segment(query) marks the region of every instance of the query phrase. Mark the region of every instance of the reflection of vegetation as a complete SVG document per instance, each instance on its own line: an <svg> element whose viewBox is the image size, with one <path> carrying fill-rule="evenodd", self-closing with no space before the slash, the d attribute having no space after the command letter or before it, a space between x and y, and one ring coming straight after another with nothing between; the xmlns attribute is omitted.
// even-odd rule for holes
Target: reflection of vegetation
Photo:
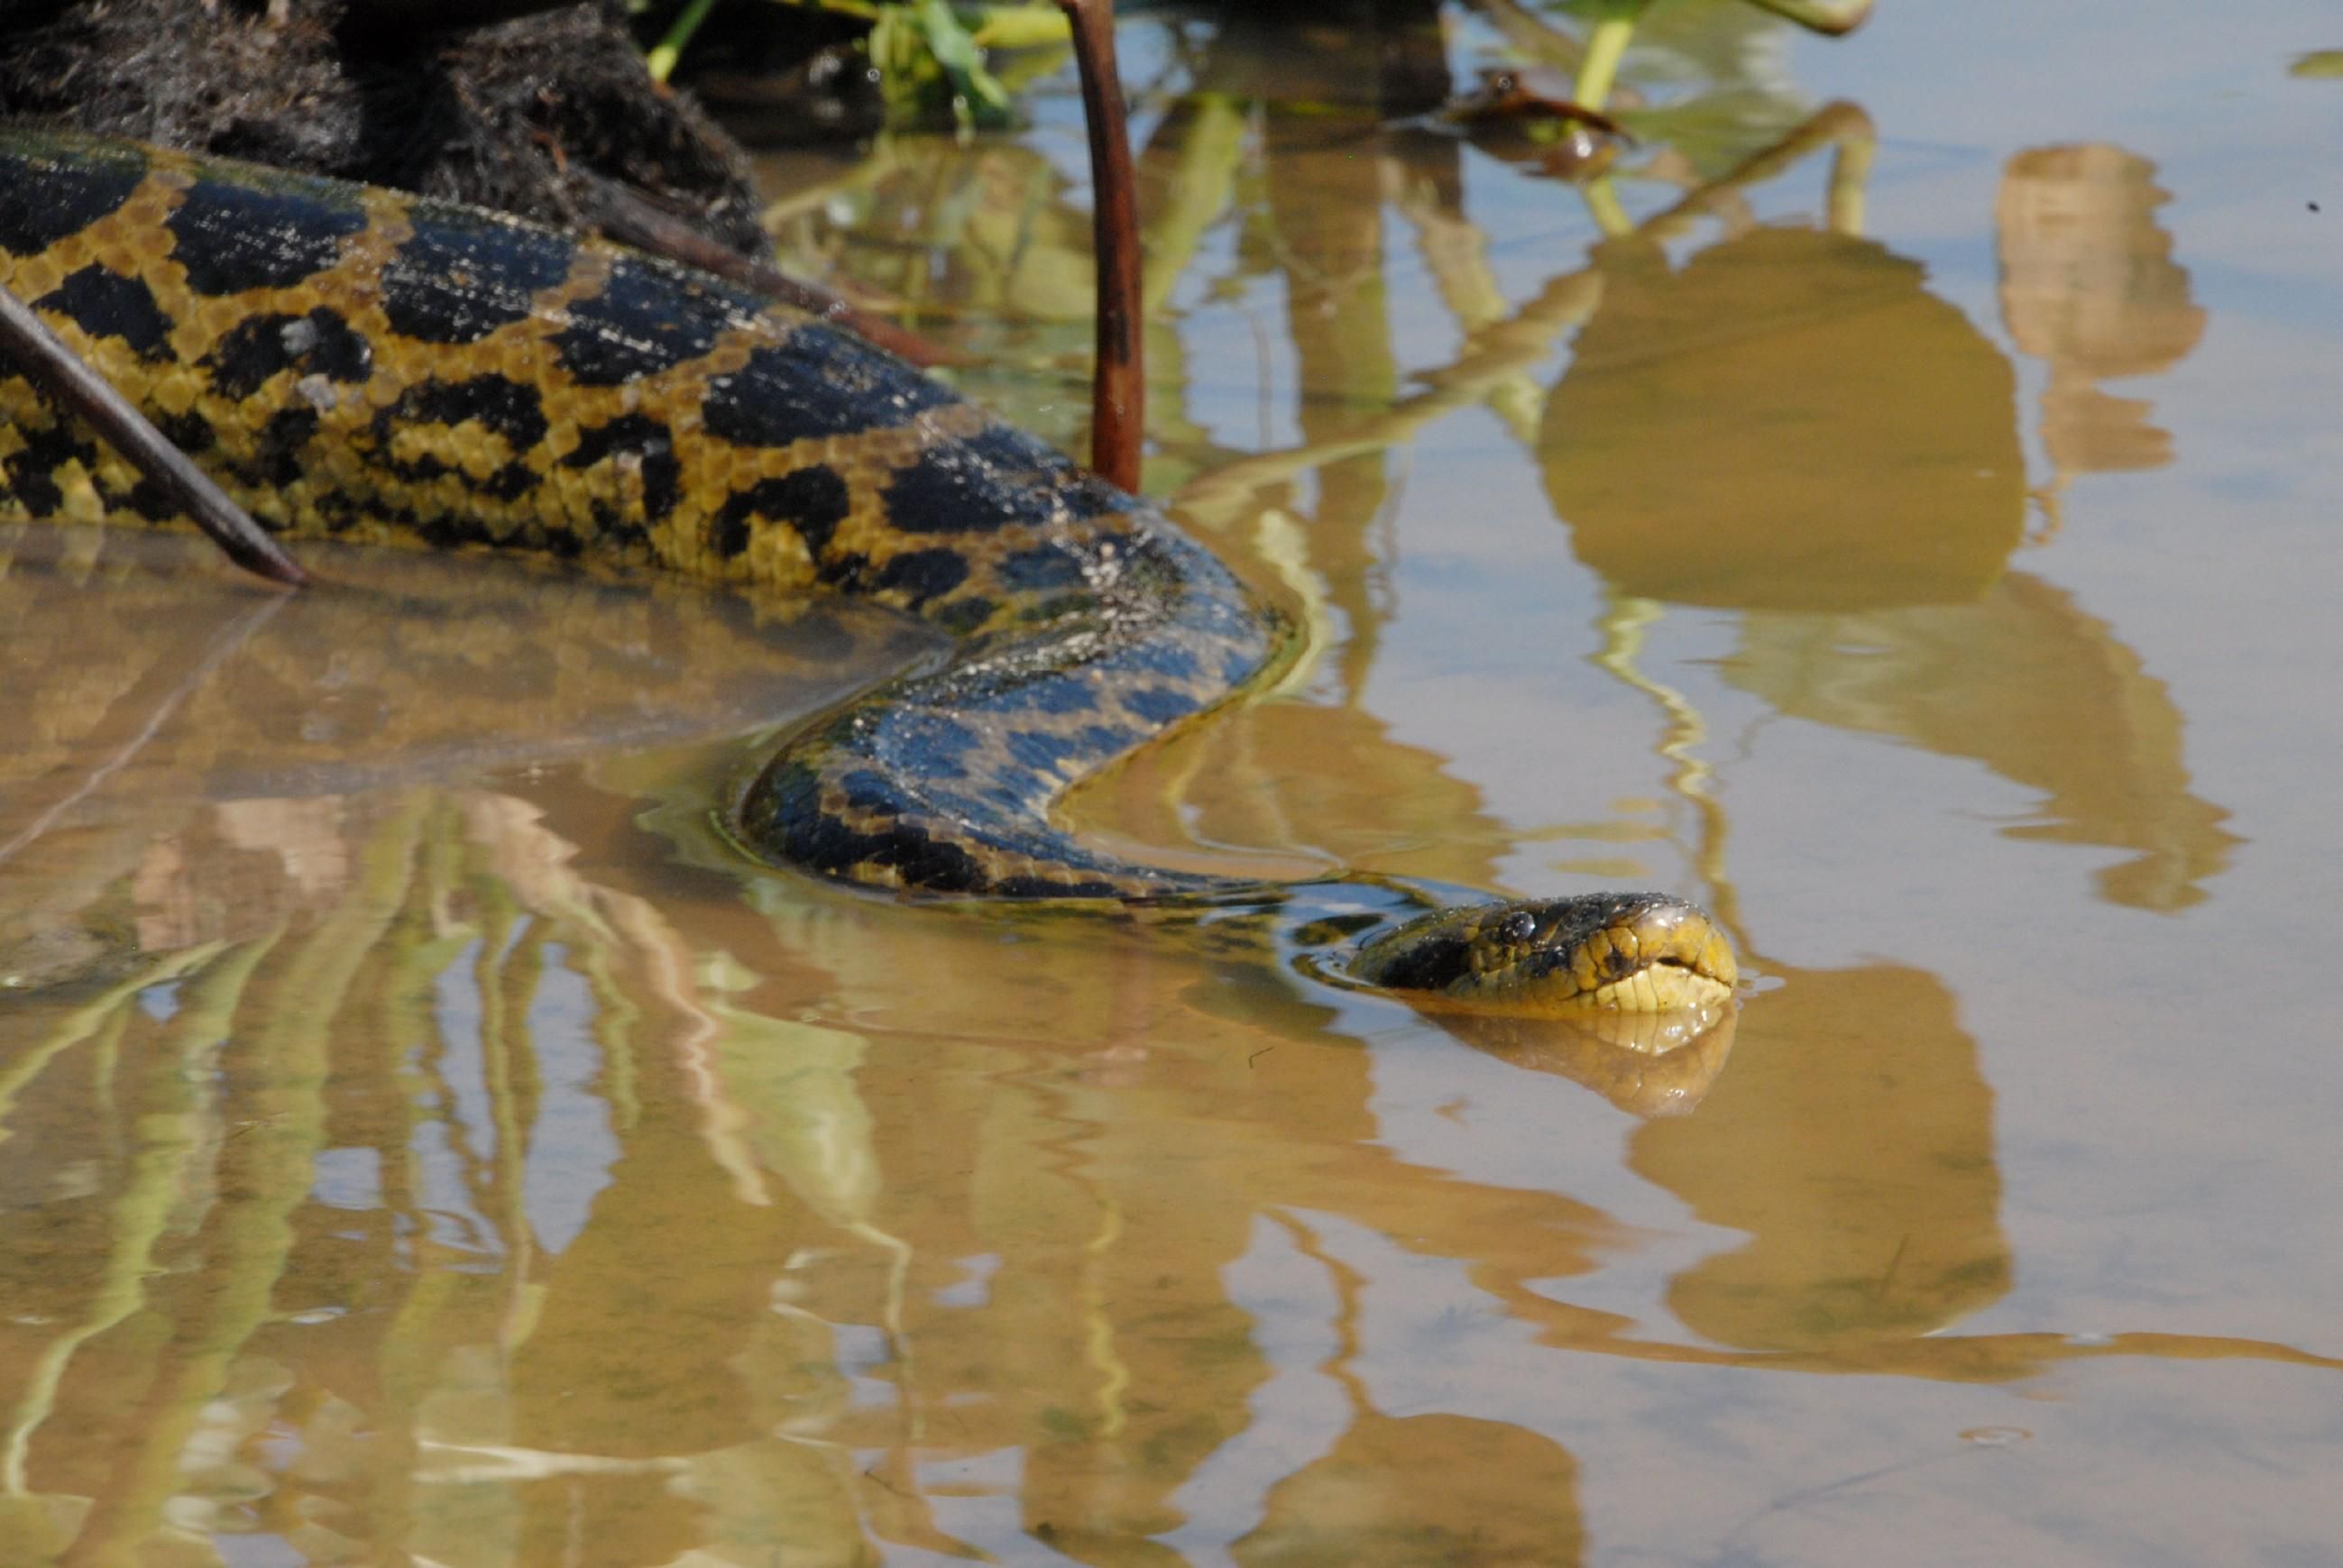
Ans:
<svg viewBox="0 0 2343 1568"><path fill-rule="evenodd" d="M1946 756L1975 759L2042 797L2030 822L2003 829L2010 838L2123 849L2135 857L2097 873L2103 897L2119 905L2170 913L2203 900L2203 880L2224 869L2237 839L2221 826L2228 813L2193 793L2185 760L2182 716L2165 688L2106 624L2081 611L2064 592L2026 573L2009 573L1975 605L1889 608L1836 615L1752 614L1744 624L1740 648L1724 666L1728 681L1763 696L1774 710L1847 730L1894 737Z"/></svg>
<svg viewBox="0 0 2343 1568"><path fill-rule="evenodd" d="M828 1086L853 1063L830 1033L739 1015L694 977L699 963L650 905L580 882L531 819L494 803L412 793L351 845L349 885L313 929L200 950L54 1020L21 1049L34 1070L5 1111L19 1176L88 1137L87 1070L100 1068L91 1285L25 1326L45 1249L0 1248L0 1275L17 1323L0 1355L25 1367L7 1421L8 1518L35 1523L92 1561L112 1561L162 1535L234 1532L250 1484L236 1452L273 1424L322 1459L339 1442L347 1406L308 1392L286 1407L287 1380L265 1372L306 1330L355 1312L377 1325L368 1380L397 1392L364 1411L363 1424L421 1462L312 1465L278 1500L345 1541L402 1540L439 1561L470 1561L453 1543L478 1522L468 1486L432 1484L446 1458L518 1482L588 1457L532 1454L514 1445L512 1375L467 1348L558 1343L563 1298L538 1260L569 1242L553 1218L602 1184L577 1113L590 1105L632 1144L641 1137L644 1081L682 1060L710 1171L729 1171L748 1202L770 1204L760 1184L776 1176L815 1214L900 1256L864 1220L873 1190L868 1121ZM75 1458L96 1418L83 1383L101 1365L130 1444L86 1473ZM564 1034L591 1026L600 1072L564 1065ZM574 982L588 1000L585 1016L562 1021L547 1001ZM544 1183L558 1171L586 1184L556 1202ZM604 1377L618 1375L620 1347L597 1337ZM0 1020L38 1028L45 1008Z"/></svg>
<svg viewBox="0 0 2343 1568"><path fill-rule="evenodd" d="M2169 437L2148 422L2146 400L2114 397L2099 389L2100 380L2151 375L2170 368L2193 348L2202 333L2206 313L2193 302L2188 274L2172 257L2172 240L2155 216L2168 196L2155 184L2153 165L2116 146L2087 144L2028 149L2010 158L1996 201L2002 317L2019 349L2046 362L2051 375L2042 400L2041 437L2054 473L2041 498L2055 529L2063 490L2077 475L2155 468L2170 461Z"/></svg>
<svg viewBox="0 0 2343 1568"><path fill-rule="evenodd" d="M1924 290L1921 268L1873 242L1811 230L1763 228L1712 246L1678 268L1654 246L1619 243L1598 256L1604 297L1546 407L1539 457L1548 494L1580 557L1627 593L1685 603L1801 608L1956 601L1975 598L1996 575L2023 531L2025 474L2013 422L2013 379L2006 363L1958 311Z"/></svg>
<svg viewBox="0 0 2343 1568"><path fill-rule="evenodd" d="M1435 1272L1503 1336L1455 1352L1459 1379L1604 1389L1596 1357L1733 1370L1708 1384L1633 1368L1666 1399L1748 1400L1767 1373L2004 1381L2100 1355L2334 1362L2241 1337L1959 1332L2011 1279L1990 1091L1943 985L1893 965L1790 975L1698 1116L1627 1133L1631 1169L1713 1226L1670 1262L1545 1164L1510 1184L1414 1159L1389 1085L1401 1054L1447 1049L1425 1034L1361 1049L1257 957L1166 956L1162 934L1089 922L1079 934L887 906L766 878L756 894L644 846L634 805L580 784L201 803L204 789L281 777L224 721L193 758L139 753L171 810L128 823L131 849L49 907L107 900L174 953L111 985L0 1010L0 1172L14 1210L0 1240L1 1533L27 1552L141 1542L200 1563L228 1535L275 1535L307 1560L554 1561L862 1561L885 1553L1168 1559L1216 1528L1234 1561L1572 1559L1584 1545L1579 1462L1549 1432L1450 1410L1385 1413L1364 1395L1375 1322ZM1516 300L1501 288L1446 136L1357 146L1216 94L1159 121L1156 298L1260 280L1302 391L1296 446L1232 464L1199 429L1179 445L1202 521L1261 538L1339 657L1274 718L1228 714L1110 783L1141 797L1185 762L1203 776L1202 839L1350 849L1393 829L1424 866L1471 878L1514 840L1438 753L1401 744L1361 697L1391 604L1391 447L1473 406L1564 473L1554 503L1575 530L1598 492L1617 508L1589 555L1655 597L1607 592L1605 666L1663 709L1669 775L1721 825L1690 702L1634 668L1638 635L1692 579L1624 535L1699 536L1742 631L1722 678L1783 712L1979 759L2045 796L2033 836L2130 850L2104 886L2136 908L2180 908L2229 853L2218 809L2191 793L2172 701L2110 629L2004 559L2014 540L2008 375L1898 257L1846 232L1687 244L1777 164L1755 159ZM2138 222L2154 186L2134 159L2013 159L2004 309L2018 347L2086 377L2143 374L2194 339L2184 276ZM1841 519L1861 569L1776 581L1734 527L1777 486L1779 457L1704 423L1809 418L1910 456L1919 437L1829 384L1877 340L1940 367L1944 443L2011 466L1941 518L1940 559L1906 549L1903 495ZM1022 347L1086 273L1079 215L1039 156L894 143L869 179L892 280L936 307L1005 307ZM407 678L450 689L510 667L559 692L600 668L660 711L701 680L774 656L734 624L697 634L653 607L579 605L572 636L493 623L405 648L349 635L331 742L283 725L306 767L365 734L397 759L434 743ZM142 671L206 645L102 641L85 622L73 699L17 710L17 777L75 787L90 716L135 733ZM1388 236L1413 236L1459 345L1410 384L1405 296ZM1266 1234L1292 1241L1339 1300L1320 1318L1288 1274L1238 1290ZM18 573L5 619L63 646L70 609ZM1371 1277L1318 1241L1353 1221L1418 1272ZM1671 394L1649 447L1626 427L1638 382ZM1633 473L1593 474L1564 447L1581 438L1634 452ZM1640 1106L1705 1088L1654 1076L1608 1089ZM1725 457L1742 494L1704 493L1674 470ZM2122 262L2042 219L2076 202ZM297 653L260 650L273 692L317 674ZM1299 769L1244 754L1251 737L1281 737ZM24 818L25 790L0 788L0 838ZM2135 453L2061 437L2053 460ZM1581 364L1555 382L1550 357L1577 329ZM594 780L657 769L597 760Z"/></svg>
<svg viewBox="0 0 2343 1568"><path fill-rule="evenodd" d="M1662 150L1650 162L1687 166L1700 176L1715 177L1756 142L1779 136L1807 112L1806 100L1785 70L1786 31L1761 11L1771 11L1818 31L1845 32L1861 22L1870 0L1721 0L1654 6L1649 0L1566 0L1548 6L1548 15L1571 15L1584 31L1564 32L1509 1L1492 8L1511 45L1523 57L1573 72L1570 97L1586 107L1610 111L1642 141Z"/></svg>
<svg viewBox="0 0 2343 1568"><path fill-rule="evenodd" d="M787 0L788 4L860 20L869 26L857 46L877 72L891 124L901 126L955 125L963 129L1001 129L1012 122L1014 89L1038 73L1054 68L1068 32L1064 16L1049 0L1015 0L1003 4L950 4L946 0ZM712 6L712 0L691 0L679 8L647 58L653 79L665 82L677 66ZM1010 51L1009 64L996 75L988 51Z"/></svg>
<svg viewBox="0 0 2343 1568"><path fill-rule="evenodd" d="M1242 1568L1319 1568L1331 1563L1505 1563L1525 1568L1567 1568L1584 1562L1584 1525L1579 1511L1576 1462L1553 1440L1514 1425L1438 1412L1397 1417L1369 1412L1354 1419L1328 1451L1272 1488L1262 1524L1232 1545L1230 1554Z"/></svg>
<svg viewBox="0 0 2343 1568"><path fill-rule="evenodd" d="M1750 1242L1684 1274L1676 1309L1720 1350L1640 1339L1617 1317L1569 1305L1567 1286L1619 1240L1606 1218L1553 1191L1483 1185L1403 1161L1377 1141L1364 1052L1318 1039L1315 1019L1245 963L1221 976L1141 957L1154 932L1023 945L1017 985L1000 984L1001 927L798 890L776 917L786 948L727 897L650 901L580 869L608 857L556 838L542 806L498 792L410 790L340 809L339 870L315 913L183 956L87 1000L35 1000L1 1013L0 1184L44 1201L0 1238L0 1368L11 1538L96 1547L273 1531L318 1559L375 1544L449 1563L536 1561L584 1531L617 1561L819 1544L848 1560L887 1541L962 1553L967 1478L1006 1452L1035 1534L1103 1542L1162 1531L1183 1486L1242 1440L1266 1356L1224 1282L1265 1216L1301 1233L1349 1215L1428 1259L1454 1259L1498 1311L1581 1351L1640 1359L2000 1379L2087 1353L2309 1357L2247 1341L2169 1338L2076 1348L2044 1335L1914 1338L1988 1297L2005 1277L1986 1099L1941 991L1900 971L1853 975L1859 1004L1829 1003L1832 977L1802 976L1780 999L1815 1007L1699 1120L1636 1135L1637 1168ZM1306 1561L1317 1547L1493 1535L1524 1562L1577 1526L1569 1452L1536 1433L1464 1415L1383 1415L1356 1392L1326 1442L1257 1468L1263 1506L1238 1561ZM273 810L316 858L318 814L244 802L246 839ZM206 886L201 830L184 835L186 876ZM1253 987L1242 1009L1212 1006L1232 982Z"/></svg>
<svg viewBox="0 0 2343 1568"><path fill-rule="evenodd" d="M1009 123L1013 112L1012 91L1023 79L1058 64L1058 55L1029 55L998 78L988 66L988 49L1029 50L1066 40L1065 18L1051 4L998 5L956 7L940 0L915 0L914 4L862 7L873 23L865 48L879 71L895 124L935 124L940 114L962 127L998 128ZM840 8L840 0L823 0L830 8Z"/></svg>
<svg viewBox="0 0 2343 1568"><path fill-rule="evenodd" d="M2012 1271L2011 1248L1999 1222L2001 1180L1994 1160L1993 1098L1979 1071L1975 1044L1958 1026L1952 997L1932 976L1889 965L1798 974L1767 1002L1775 1030L1766 1057L1725 1078L1695 1121L1639 1131L1630 1158L1637 1170L1688 1202L1704 1220L1747 1234L1745 1244L1708 1257L1670 1282L1669 1304L1689 1327L1714 1342L1782 1352L1907 1342L1976 1311L2006 1292Z"/></svg>

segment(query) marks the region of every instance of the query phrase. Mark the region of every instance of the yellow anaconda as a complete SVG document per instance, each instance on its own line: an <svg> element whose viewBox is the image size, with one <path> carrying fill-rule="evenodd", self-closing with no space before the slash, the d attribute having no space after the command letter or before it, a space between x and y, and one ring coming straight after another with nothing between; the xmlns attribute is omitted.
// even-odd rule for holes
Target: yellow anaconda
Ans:
<svg viewBox="0 0 2343 1568"><path fill-rule="evenodd" d="M1052 805L1078 781L1240 689L1272 656L1279 628L1217 561L1154 511L861 340L698 273L461 206L252 167L70 137L0 136L0 281L34 307L272 531L356 540L508 548L650 564L703 577L849 593L908 611L958 638L954 658L861 695L785 746L741 795L734 831L758 855L830 878L920 895L1156 902L1278 897L1278 890L1131 863L1083 843L1051 822ZM1535 1013L1594 1005L1659 1011L1725 998L1736 977L1729 945L1697 909L1654 894L1604 894L1432 910L1368 935L1343 966L1343 979L1431 1003ZM173 523L171 503L13 377L0 382L0 518Z"/></svg>

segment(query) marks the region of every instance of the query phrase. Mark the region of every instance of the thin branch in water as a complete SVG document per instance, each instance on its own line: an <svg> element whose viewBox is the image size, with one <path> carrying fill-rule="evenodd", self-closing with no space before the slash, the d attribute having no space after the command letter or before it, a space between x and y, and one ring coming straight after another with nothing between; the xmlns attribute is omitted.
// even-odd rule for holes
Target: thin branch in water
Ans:
<svg viewBox="0 0 2343 1568"><path fill-rule="evenodd" d="M595 218L606 236L623 244L713 274L784 304L821 317L915 365L929 368L953 358L948 350L908 329L863 311L826 290L788 276L768 262L733 251L628 186L611 180L594 178L600 208Z"/></svg>
<svg viewBox="0 0 2343 1568"><path fill-rule="evenodd" d="M263 529L116 389L68 347L12 292L0 286L0 354L57 407L82 418L211 538L235 563L264 578L290 587L306 586L309 578Z"/></svg>
<svg viewBox="0 0 2343 1568"><path fill-rule="evenodd" d="M272 597L232 617L212 629L194 661L157 698L144 717L110 754L88 771L77 785L35 816L25 827L0 845L0 865L42 837L65 813L95 792L147 746L190 695L203 686L218 664L277 612L286 600ZM135 701L147 683L144 680L127 697ZM156 682L168 677L158 668Z"/></svg>
<svg viewBox="0 0 2343 1568"><path fill-rule="evenodd" d="M1139 338L1141 284L1134 184L1126 112L1115 61L1111 0L1057 0L1071 26L1085 110L1093 184L1094 238L1098 279L1091 467L1126 491L1137 489L1145 423L1143 354Z"/></svg>

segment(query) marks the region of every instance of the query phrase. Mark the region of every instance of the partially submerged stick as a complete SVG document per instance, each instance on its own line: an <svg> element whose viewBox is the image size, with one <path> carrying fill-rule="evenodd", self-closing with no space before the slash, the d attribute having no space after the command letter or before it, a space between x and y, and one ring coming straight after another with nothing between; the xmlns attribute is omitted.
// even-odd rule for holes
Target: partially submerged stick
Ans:
<svg viewBox="0 0 2343 1568"><path fill-rule="evenodd" d="M84 419L214 540L235 563L264 578L292 587L305 586L310 578L263 529L116 389L78 357L12 292L0 286L0 354L55 404Z"/></svg>
<svg viewBox="0 0 2343 1568"><path fill-rule="evenodd" d="M600 208L594 215L598 228L612 240L717 275L789 306L816 314L923 368L947 363L952 357L947 349L904 327L864 311L820 287L792 278L768 262L730 250L679 217L659 207L630 186L597 176L593 180Z"/></svg>
<svg viewBox="0 0 2343 1568"><path fill-rule="evenodd" d="M1057 0L1071 24L1085 110L1094 194L1094 246L1098 279L1091 467L1124 490L1137 490L1144 431L1143 355L1140 343L1140 266L1133 175L1126 114L1114 57L1112 0Z"/></svg>

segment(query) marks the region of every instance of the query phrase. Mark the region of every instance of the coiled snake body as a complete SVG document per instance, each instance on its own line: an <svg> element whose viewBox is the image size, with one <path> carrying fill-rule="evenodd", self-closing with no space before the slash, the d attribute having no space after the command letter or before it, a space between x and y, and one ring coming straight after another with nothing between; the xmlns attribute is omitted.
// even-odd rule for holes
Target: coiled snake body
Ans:
<svg viewBox="0 0 2343 1568"><path fill-rule="evenodd" d="M1086 844L1051 822L1052 804L1078 781L1241 689L1274 653L1280 628L1218 561L1150 508L860 339L695 272L468 208L318 179L75 137L0 136L0 280L37 310L273 531L354 540L518 548L642 563L718 579L850 593L909 611L959 639L949 663L866 692L786 746L742 795L734 830L759 855L848 882L933 896L1161 901L1276 891L1133 863ZM1698 910L1654 894L1610 894L1437 910L1366 938L1343 976L1425 1002L1534 1013L1596 1005L1652 1011L1718 1000L1735 980L1730 948ZM0 382L0 517L172 524L173 506L84 430L11 377Z"/></svg>

